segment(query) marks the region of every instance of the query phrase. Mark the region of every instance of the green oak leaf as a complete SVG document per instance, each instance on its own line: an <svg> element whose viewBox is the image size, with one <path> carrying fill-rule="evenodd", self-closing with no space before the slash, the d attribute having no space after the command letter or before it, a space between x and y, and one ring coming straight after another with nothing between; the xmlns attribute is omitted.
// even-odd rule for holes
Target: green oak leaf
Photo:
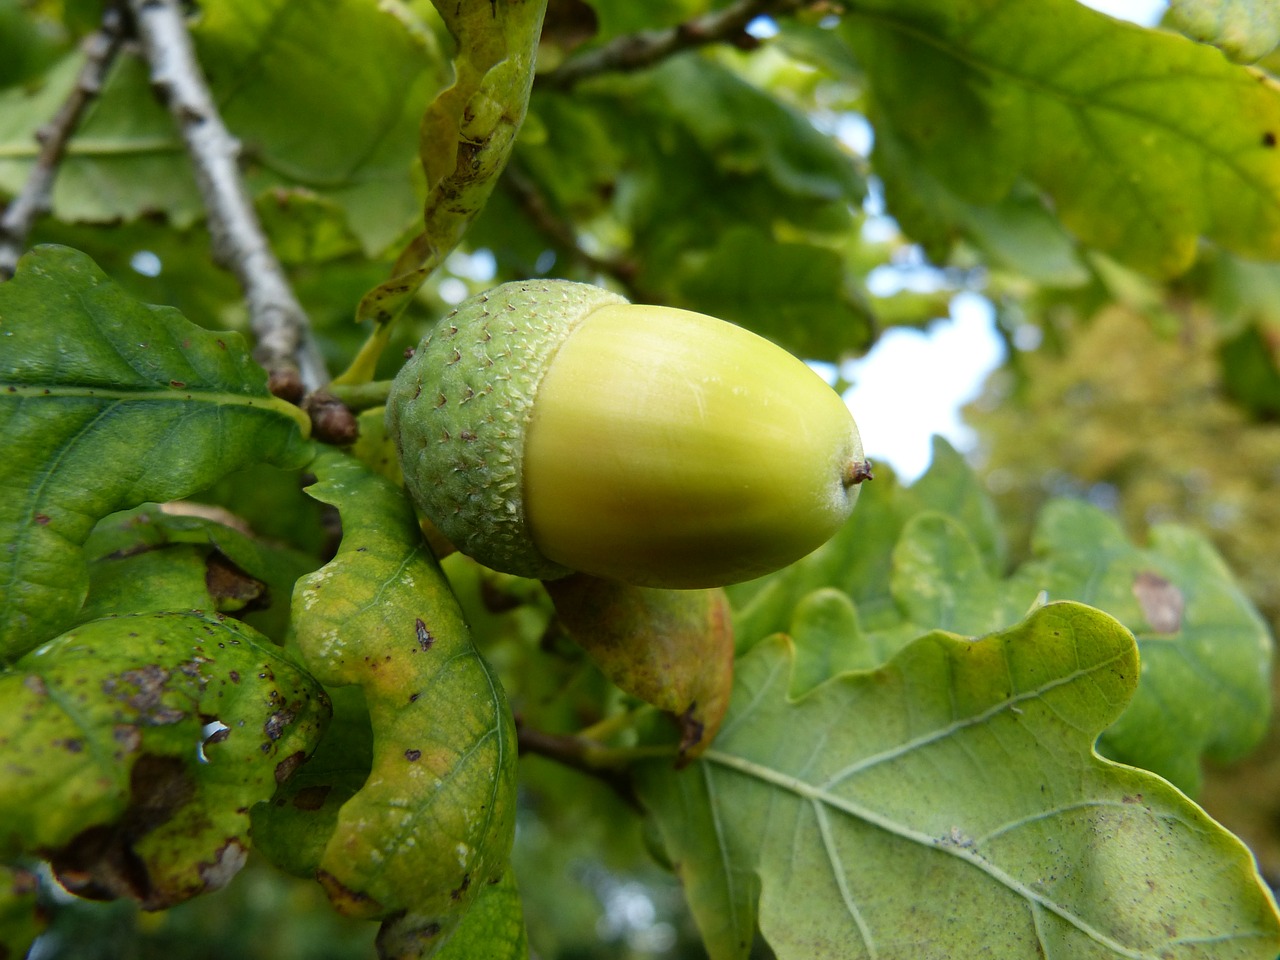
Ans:
<svg viewBox="0 0 1280 960"><path fill-rule="evenodd" d="M1143 663L1142 680L1129 708L1103 736L1098 746L1107 756L1158 772L1188 792L1200 788L1202 755L1224 761L1239 758L1262 739L1270 713L1270 668L1274 644L1267 626L1208 541L1190 529L1171 524L1153 527L1147 548L1132 545L1115 519L1094 506L1062 499L1048 504L1040 515L1032 541L1036 557L1013 575L1023 592L1045 589L1050 599L1072 598L1106 609L1136 634Z"/></svg>
<svg viewBox="0 0 1280 960"><path fill-rule="evenodd" d="M959 957L1044 958L1274 958L1280 947L1280 917L1247 849L1167 782L1149 773L1099 758L1093 740L1120 714L1138 682L1137 649L1131 634L1106 613L1062 601L1040 607L1016 627L975 640L939 631L920 637L879 670L836 677L797 700L788 698L794 654L783 636L761 643L740 661L733 707L713 748L683 772L654 761L637 770L638 789L678 870L712 959L747 958L757 926L780 960L926 960Z"/></svg>
<svg viewBox="0 0 1280 960"><path fill-rule="evenodd" d="M372 766L373 738L368 710L361 689L355 685L332 688L329 693L333 708L333 719L325 735L304 766L275 792L271 799L258 804L250 811L255 849L282 870L299 877L315 878L329 842L334 833L341 808L366 783Z"/></svg>
<svg viewBox="0 0 1280 960"><path fill-rule="evenodd" d="M40 912L37 896L38 879L35 873L27 869L0 864L0 958L24 957L35 939L43 930L47 922Z"/></svg>
<svg viewBox="0 0 1280 960"><path fill-rule="evenodd" d="M436 955L441 960L526 960L529 956L529 947L522 911L522 903L512 872L508 869L502 876L482 887L470 909L450 939ZM384 936L379 938L379 946L387 956L399 955L387 950L391 937Z"/></svg>
<svg viewBox="0 0 1280 960"><path fill-rule="evenodd" d="M369 256L381 253L412 227L422 188L412 168L423 109L447 80L447 62L435 22L418 21L409 4L373 3L363 0L225 0L204 6L192 34L217 103L229 128L249 147L248 182L253 189L302 187L331 202L346 213L347 226Z"/></svg>
<svg viewBox="0 0 1280 960"><path fill-rule="evenodd" d="M175 227L188 228L203 214L199 191L179 135L168 112L150 90L147 67L138 56L120 55L104 82L100 97L88 106L63 156L52 191L53 213L62 220L102 222L136 219L147 211L162 210ZM72 51L52 66L39 84L0 92L0 192L12 195L21 190L40 148L36 132L54 115L73 89L85 57L82 51Z"/></svg>
<svg viewBox="0 0 1280 960"><path fill-rule="evenodd" d="M1139 269L1165 277L1179 273L1192 264L1202 235L1246 257L1273 258L1280 255L1280 88L1255 71L1228 62L1216 51L1176 35L1124 23L1066 0L862 0L852 5L840 28L868 74L872 123L902 147L902 156L875 155L877 165L916 164L961 199L975 204L997 204L1023 177L1044 191L1065 226L1080 239ZM891 212L899 203L899 188L887 195Z"/></svg>
<svg viewBox="0 0 1280 960"><path fill-rule="evenodd" d="M286 782L315 746L329 718L329 702L321 687L266 639L233 619L192 611L109 617L85 623L28 653L0 678L0 860L32 855L48 858L64 886L93 898L132 897L151 910L166 907L225 884L243 864L248 848L249 808Z"/></svg>
<svg viewBox="0 0 1280 960"><path fill-rule="evenodd" d="M148 504L107 517L96 526L84 545L90 576L89 592L79 618L83 621L111 614L195 608L231 613L277 642L284 643L289 624L288 598L298 577L314 569L318 563L305 553L260 538L237 517L224 510L199 503L182 502L165 505Z"/></svg>
<svg viewBox="0 0 1280 960"><path fill-rule="evenodd" d="M796 657L791 693L797 695L804 693L831 677L847 672L874 668L883 661L861 629L856 606L847 594L834 588L818 588L800 600L795 608L788 633L795 645Z"/></svg>
<svg viewBox="0 0 1280 960"><path fill-rule="evenodd" d="M372 769L360 790L343 803L316 870L337 909L352 916L385 920L382 936L399 951L412 943L413 955L427 955L445 941L482 888L506 871L514 832L516 750L514 724L501 684L476 649L450 586L422 538L413 510L403 491L345 454L325 451L311 467L319 481L307 489L312 496L339 509L345 535L333 561L297 582L293 604L298 645L315 675L328 686L358 684L363 691L372 731Z"/></svg>
<svg viewBox="0 0 1280 960"><path fill-rule="evenodd" d="M675 282L681 307L723 317L786 346L792 352L809 359L833 361L870 345L870 308L855 295L840 250L804 242L784 242L762 232L740 227L726 230L709 253L687 257Z"/></svg>
<svg viewBox="0 0 1280 960"><path fill-rule="evenodd" d="M993 631L1019 619L1036 597L1033 590L1008 610L1006 585L984 568L976 547L959 521L939 512L925 511L912 517L905 526L893 553L891 563L891 589L905 620L915 626L918 632L937 629L969 635L979 635Z"/></svg>
<svg viewBox="0 0 1280 960"><path fill-rule="evenodd" d="M204 331L171 309L140 304L126 296L86 257L66 247L41 247L22 258L16 276L0 288L0 428L8 444L0 469L0 483L7 492L0 509L0 664L56 635L73 621L88 589L88 575L81 547L100 517L147 502L182 498L253 462L297 468L311 456L308 420L300 410L269 395L265 377L238 334Z"/></svg>
<svg viewBox="0 0 1280 960"><path fill-rule="evenodd" d="M911 487L902 487L887 468L875 466L875 479L863 485L853 516L830 541L808 556L771 576L727 588L734 610L734 625L740 651L772 633L788 630L793 608L811 591L826 587L841 589L855 601L863 628L872 631L899 625L904 619L892 587L894 552L909 520L927 509L952 517L966 530L987 576L998 577L1002 572L1005 548L993 504L976 476L963 457L942 438L934 438L931 469ZM919 624L924 630L940 624Z"/></svg>

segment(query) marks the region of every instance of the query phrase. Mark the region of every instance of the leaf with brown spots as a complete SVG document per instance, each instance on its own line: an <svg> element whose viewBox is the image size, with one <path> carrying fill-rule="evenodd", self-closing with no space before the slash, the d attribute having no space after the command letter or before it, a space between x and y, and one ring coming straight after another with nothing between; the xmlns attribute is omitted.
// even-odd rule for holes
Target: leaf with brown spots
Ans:
<svg viewBox="0 0 1280 960"><path fill-rule="evenodd" d="M192 612L110 617L86 623L31 652L0 678L0 861L28 855L49 858L64 887L84 896L100 899L131 897L150 910L164 908L225 884L243 863L248 847L249 807L273 794L282 771L289 772L313 749L329 716L329 701L319 686L258 633L234 620Z"/></svg>
<svg viewBox="0 0 1280 960"><path fill-rule="evenodd" d="M1103 510L1075 500L1051 501L1040 514L1033 539L1034 559L1016 572L1012 582L1023 597L1044 589L1051 599L1071 598L1105 609L1136 634L1143 665L1142 680L1128 710L1103 734L1098 747L1107 756L1155 771L1192 794L1200 787L1202 757L1226 762L1243 756L1263 736L1271 710L1270 671L1272 651L1271 632L1210 543L1197 532L1172 524L1155 525L1145 547L1131 543L1119 523Z"/></svg>
<svg viewBox="0 0 1280 960"><path fill-rule="evenodd" d="M334 905L345 914L386 921L386 936L426 954L444 941L466 912L480 888L506 871L514 833L516 752L514 726L504 692L492 670L476 650L453 592L421 535L413 510L404 492L345 454L327 450L312 464L319 481L307 489L312 496L339 509L345 536L332 562L297 583L293 603L298 644L314 674L328 686L358 685L363 692L372 732L371 770L361 789L343 803L318 864L318 874Z"/></svg>

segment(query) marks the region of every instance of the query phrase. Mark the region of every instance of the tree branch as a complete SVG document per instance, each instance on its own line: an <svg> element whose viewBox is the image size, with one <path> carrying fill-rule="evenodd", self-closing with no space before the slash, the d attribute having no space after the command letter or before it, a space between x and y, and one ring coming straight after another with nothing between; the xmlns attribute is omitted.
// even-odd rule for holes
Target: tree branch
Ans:
<svg viewBox="0 0 1280 960"><path fill-rule="evenodd" d="M536 754L598 779L608 785L626 801L634 806L638 805L627 768L634 762L651 759L671 759L674 763L677 753L675 745L611 749L581 736L555 734L531 728L517 714L516 721L518 753L523 754Z"/></svg>
<svg viewBox="0 0 1280 960"><path fill-rule="evenodd" d="M33 168L19 193L12 199L0 217L0 280L11 278L36 220L51 209L52 188L67 145L87 106L98 94L121 46L123 30L119 10L109 7L104 13L101 28L85 40L82 46L85 59L72 90L53 118L36 133L39 149Z"/></svg>
<svg viewBox="0 0 1280 960"><path fill-rule="evenodd" d="M215 261L235 274L243 288L252 327L257 341L256 358L267 369L273 394L295 401L329 380L324 362L310 334L310 324L266 238L237 165L240 145L224 125L199 66L178 0L129 0L145 57L150 65L152 83L176 120L192 162L207 213Z"/></svg>
<svg viewBox="0 0 1280 960"><path fill-rule="evenodd" d="M554 212L536 183L513 162L508 165L500 182L537 229L555 245L565 251L571 259L589 270L614 278L624 289L632 302L648 302L635 285L637 270L635 263L623 258L605 259L594 255L582 247L573 226Z"/></svg>
<svg viewBox="0 0 1280 960"><path fill-rule="evenodd" d="M586 78L608 72L626 72L645 68L681 51L717 42L745 42L749 37L744 30L750 22L760 16L785 14L803 5L806 0L738 0L729 6L664 30L647 31L618 38L590 52L570 59L557 68L536 77L537 85L559 90L567 90Z"/></svg>

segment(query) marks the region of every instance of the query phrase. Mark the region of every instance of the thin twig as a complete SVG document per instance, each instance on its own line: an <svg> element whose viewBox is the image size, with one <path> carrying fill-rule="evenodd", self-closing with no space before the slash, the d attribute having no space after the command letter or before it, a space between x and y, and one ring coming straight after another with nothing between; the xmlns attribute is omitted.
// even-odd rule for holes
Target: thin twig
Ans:
<svg viewBox="0 0 1280 960"><path fill-rule="evenodd" d="M240 145L223 123L199 65L178 0L129 0L144 54L150 65L152 84L166 102L179 127L192 162L207 213L215 261L235 274L244 291L251 324L257 340L256 358L268 370L273 394L298 401L304 391L313 391L329 380L324 362L310 334L310 324L266 238L238 168Z"/></svg>
<svg viewBox="0 0 1280 960"><path fill-rule="evenodd" d="M633 805L638 805L627 768L630 763L641 759L674 758L676 750L672 747L640 748L613 750L591 740L579 736L550 733L529 727L517 715L516 722L518 750L520 754L536 754L598 779L608 785L625 801Z"/></svg>
<svg viewBox="0 0 1280 960"><path fill-rule="evenodd" d="M739 0L727 7L690 20L668 29L648 31L620 37L597 49L570 59L555 69L536 77L536 85L559 90L567 90L584 79L603 73L632 71L648 67L680 51L718 42L750 42L744 28L759 16L785 14L803 5L804 0Z"/></svg>
<svg viewBox="0 0 1280 960"><path fill-rule="evenodd" d="M18 194L12 199L0 217L0 280L11 278L36 220L51 209L53 185L68 143L89 103L98 95L122 42L121 11L109 7L104 13L101 28L85 39L82 49L85 59L70 93L53 118L35 133L39 149L32 169Z"/></svg>
<svg viewBox="0 0 1280 960"><path fill-rule="evenodd" d="M572 225L554 213L538 185L512 161L505 172L501 183L536 228L580 265L594 272L613 277L624 289L633 302L648 302L636 287L637 266L632 262L623 258L607 259L596 256L582 247Z"/></svg>

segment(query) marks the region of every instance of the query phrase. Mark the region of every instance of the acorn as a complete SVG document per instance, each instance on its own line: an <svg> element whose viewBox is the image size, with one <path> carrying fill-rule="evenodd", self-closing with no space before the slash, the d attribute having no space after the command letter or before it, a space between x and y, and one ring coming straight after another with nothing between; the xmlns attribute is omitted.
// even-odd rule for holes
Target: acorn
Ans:
<svg viewBox="0 0 1280 960"><path fill-rule="evenodd" d="M407 487L421 510L458 549L494 570L550 581L576 571L642 586L674 588L716 587L765 575L804 556L828 539L850 515L861 481L871 476L853 417L837 393L805 364L773 343L730 323L685 310L637 305L593 285L549 280L508 283L462 303L425 337L394 380L387 407L387 426L397 445Z"/></svg>

